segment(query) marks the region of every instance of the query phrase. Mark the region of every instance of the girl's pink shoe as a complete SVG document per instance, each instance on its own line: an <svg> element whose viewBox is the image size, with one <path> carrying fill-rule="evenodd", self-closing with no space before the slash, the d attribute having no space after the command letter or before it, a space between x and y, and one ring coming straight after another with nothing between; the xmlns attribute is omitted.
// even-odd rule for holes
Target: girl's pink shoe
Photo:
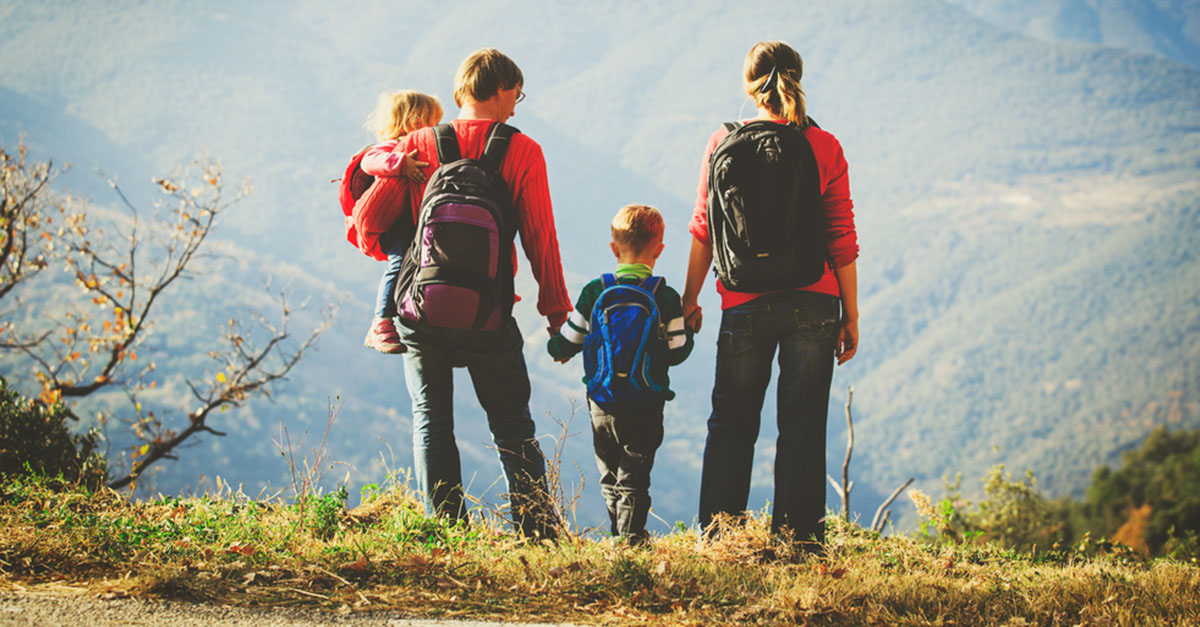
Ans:
<svg viewBox="0 0 1200 627"><path fill-rule="evenodd" d="M391 318L375 318L364 341L364 345L386 354L400 354L406 352L406 347L400 340L398 333Z"/></svg>

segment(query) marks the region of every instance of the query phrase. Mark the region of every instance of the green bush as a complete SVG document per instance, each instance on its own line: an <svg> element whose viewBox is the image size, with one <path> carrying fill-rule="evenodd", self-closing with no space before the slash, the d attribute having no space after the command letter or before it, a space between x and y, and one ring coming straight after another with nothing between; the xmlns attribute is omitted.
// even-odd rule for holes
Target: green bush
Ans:
<svg viewBox="0 0 1200 627"><path fill-rule="evenodd" d="M1037 481L1032 471L1027 470L1023 479L1015 479L1001 464L993 467L983 481L986 498L978 503L973 503L962 498L960 491L961 476L953 482L946 482L946 495L935 504L922 494L917 503L918 512L926 519L920 527L924 535L960 542L976 539L993 542L1007 548L1030 551L1037 547L1044 549L1073 540L1078 523L1078 505L1066 499L1049 500L1037 490Z"/></svg>
<svg viewBox="0 0 1200 627"><path fill-rule="evenodd" d="M961 498L959 480L946 483L946 495L936 503L922 492L912 497L922 518L921 531L927 537L958 542L979 538L1024 551L1080 542L1090 543L1093 536L1111 544L1119 544L1149 556L1166 556L1178 559L1200 558L1200 430L1169 431L1165 426L1155 429L1138 449L1126 453L1118 470L1102 467L1095 472L1084 502L1067 498L1049 499L1038 490L1035 475L1027 470L1024 479L1016 479L1001 466L993 467L983 482L986 498L976 504Z"/></svg>
<svg viewBox="0 0 1200 627"><path fill-rule="evenodd" d="M341 518L345 511L345 504L348 498L347 490L343 484L336 492L321 496L311 496L303 497L304 503L307 509L305 516L311 532L319 539L326 540L333 538L338 530Z"/></svg>
<svg viewBox="0 0 1200 627"><path fill-rule="evenodd" d="M24 397L0 377L0 474L9 477L25 474L34 474L61 478L95 488L103 484L107 473L105 460L96 450L97 433L93 431L83 434L72 434L68 428L69 415L60 403L50 406Z"/></svg>
<svg viewBox="0 0 1200 627"><path fill-rule="evenodd" d="M1094 529L1107 534L1120 534L1128 537L1127 542L1143 548L1153 555L1169 554L1195 556L1200 555L1200 544L1195 537L1200 531L1200 430L1184 430L1170 431L1165 427L1159 427L1150 434L1139 449L1124 454L1122 467L1114 471L1105 466L1097 470L1087 494L1086 506Z"/></svg>

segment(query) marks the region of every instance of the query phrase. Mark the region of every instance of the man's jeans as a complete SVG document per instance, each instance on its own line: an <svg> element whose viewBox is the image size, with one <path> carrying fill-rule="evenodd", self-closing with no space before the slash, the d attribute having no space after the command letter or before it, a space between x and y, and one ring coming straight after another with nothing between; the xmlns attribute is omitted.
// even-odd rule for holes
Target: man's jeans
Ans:
<svg viewBox="0 0 1200 627"><path fill-rule="evenodd" d="M647 538L645 527L651 504L649 492L651 472L656 452L663 439L663 402L652 403L650 407L632 411L624 410L607 411L589 400L589 405L595 454L601 477L600 482L601 490L610 519L612 536L627 537L634 543L640 543Z"/></svg>
<svg viewBox="0 0 1200 627"><path fill-rule="evenodd" d="M535 424L529 413L530 383L522 351L523 337L511 316L501 331L490 333L440 329L403 322L397 326L403 342L409 349L403 356L407 386L413 405L413 453L418 485L430 507L438 514L465 520L459 450L454 437L453 394L453 367L467 367L479 402L485 412L504 472L516 527L528 537L555 537L556 520L547 496L543 455L534 437Z"/></svg>
<svg viewBox="0 0 1200 627"><path fill-rule="evenodd" d="M778 438L776 448L772 530L778 533L786 527L796 539L823 542L824 536L826 419L839 319L839 298L810 292L786 291L767 295L723 311L718 346L716 372L701 481L699 521L706 529L717 513L741 516L747 506L755 444L758 436L761 410L777 346L780 366L777 402Z"/></svg>

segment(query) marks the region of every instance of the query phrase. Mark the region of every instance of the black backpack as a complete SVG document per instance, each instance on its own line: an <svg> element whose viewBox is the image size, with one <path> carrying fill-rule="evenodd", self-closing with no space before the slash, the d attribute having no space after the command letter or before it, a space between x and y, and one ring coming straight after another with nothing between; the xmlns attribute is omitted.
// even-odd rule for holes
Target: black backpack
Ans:
<svg viewBox="0 0 1200 627"><path fill-rule="evenodd" d="M451 123L434 127L440 165L429 178L419 213L416 232L401 270L396 292L398 314L403 319L443 328L498 331L511 314L514 298L512 257L516 222L509 187L498 172L516 128L498 122L490 128L483 153L479 159L462 159L457 136Z"/></svg>
<svg viewBox="0 0 1200 627"><path fill-rule="evenodd" d="M812 147L802 132L809 124L816 126L810 119L805 127L762 120L742 124L726 123L730 132L715 148L710 159L708 189L708 230L713 249L716 272L726 290L742 292L762 292L806 286L818 281L825 271L827 256L825 219L820 194L819 172Z"/></svg>

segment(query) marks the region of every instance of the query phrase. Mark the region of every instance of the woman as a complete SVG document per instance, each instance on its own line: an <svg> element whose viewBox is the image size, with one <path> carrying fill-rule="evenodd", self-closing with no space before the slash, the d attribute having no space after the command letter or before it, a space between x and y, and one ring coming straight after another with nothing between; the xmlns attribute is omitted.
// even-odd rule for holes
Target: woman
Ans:
<svg viewBox="0 0 1200 627"><path fill-rule="evenodd" d="M757 120L797 125L810 146L817 166L817 205L825 216L824 251L829 261L819 279L808 285L756 292L735 291L717 280L722 309L716 373L700 489L700 524L708 532L716 514L742 515L747 505L754 450L759 430L761 409L777 347L780 366L777 405L778 437L776 450L772 532L790 534L794 539L823 543L826 414L834 361L841 365L854 356L858 343L856 259L858 251L845 159L837 139L809 122L801 83L802 59L796 51L783 42L759 42L748 52L744 65L744 88L758 108ZM688 230L694 235L682 302L689 325L699 331L703 316L696 300L713 260L708 211L710 156L730 131L723 127L710 136L702 163L697 201Z"/></svg>

